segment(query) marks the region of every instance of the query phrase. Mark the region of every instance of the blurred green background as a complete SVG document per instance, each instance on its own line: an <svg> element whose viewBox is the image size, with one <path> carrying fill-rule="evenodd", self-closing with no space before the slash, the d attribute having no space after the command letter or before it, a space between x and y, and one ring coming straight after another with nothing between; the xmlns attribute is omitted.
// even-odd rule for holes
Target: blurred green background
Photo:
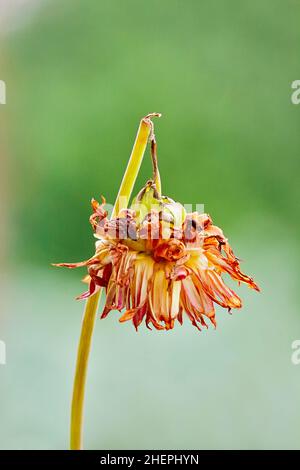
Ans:
<svg viewBox="0 0 300 470"><path fill-rule="evenodd" d="M49 263L57 261L79 261L92 255L94 241L88 221L91 197L102 194L113 204L142 115L158 110L164 116L155 122L164 193L183 203L203 203L217 225L223 228L237 254L244 260L242 269L254 276L262 289L261 295L242 287L237 290L244 299L244 308L230 316L220 308L217 312L218 328L200 333L187 322L170 332L150 332L142 325L137 335L130 323L119 325L117 312L96 325L87 386L85 448L259 449L300 448L300 367L291 363L291 341L300 338L298 233L299 229L299 189L300 107L291 103L291 82L300 78L299 52L300 34L299 24L300 6L297 0L209 1L65 0L14 2L2 2L0 77L7 85L7 105L0 105L1 195L1 300L0 339L7 343L7 364L0 367L0 449L51 449L68 447L70 396L83 304L72 299L84 289L80 282L84 271L55 270ZM151 164L147 153L136 189L150 177Z"/></svg>

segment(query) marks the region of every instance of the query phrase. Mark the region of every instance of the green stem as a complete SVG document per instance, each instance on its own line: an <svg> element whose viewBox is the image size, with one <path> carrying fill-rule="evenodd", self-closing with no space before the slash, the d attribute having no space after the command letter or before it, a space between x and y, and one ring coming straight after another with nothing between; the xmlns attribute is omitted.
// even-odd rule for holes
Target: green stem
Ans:
<svg viewBox="0 0 300 470"><path fill-rule="evenodd" d="M71 450L78 450L82 449L83 425L83 416L85 389L88 363L97 310L102 291L102 289L87 300L83 318L80 337L78 347L71 409L70 446ZM127 207L140 167L147 144L149 136L153 129L151 118L155 116L161 116L157 113L153 113L148 115L141 120L134 145L132 151L119 191L112 214L112 218L119 214L120 210Z"/></svg>
<svg viewBox="0 0 300 470"><path fill-rule="evenodd" d="M151 154L152 158L153 174L153 179L159 196L161 196L161 180L159 171L158 167L157 152L157 146L155 138L151 140Z"/></svg>
<svg viewBox="0 0 300 470"><path fill-rule="evenodd" d="M87 370L89 356L91 345L92 336L95 324L96 314L102 290L87 299L84 315L82 323L80 339L78 346L76 368L74 380L72 401L71 410L71 424L70 447L73 451L82 449L83 416L85 389Z"/></svg>

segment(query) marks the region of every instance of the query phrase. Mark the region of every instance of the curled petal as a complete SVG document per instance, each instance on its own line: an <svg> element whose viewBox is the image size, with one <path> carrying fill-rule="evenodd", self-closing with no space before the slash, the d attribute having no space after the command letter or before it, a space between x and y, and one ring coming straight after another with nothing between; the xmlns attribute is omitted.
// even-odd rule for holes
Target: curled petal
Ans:
<svg viewBox="0 0 300 470"><path fill-rule="evenodd" d="M166 260L171 262L176 261L186 256L186 251L185 246L183 242L177 239L169 239L171 240L164 241L158 244L153 253L153 258L154 256L155 261Z"/></svg>
<svg viewBox="0 0 300 470"><path fill-rule="evenodd" d="M101 195L102 202L101 206L98 201L97 202L94 198L91 200L92 210L93 208L93 213L90 217L90 222L95 232L99 224L103 225L103 221L106 221L107 219L108 212L104 209L104 206L106 202L105 198Z"/></svg>

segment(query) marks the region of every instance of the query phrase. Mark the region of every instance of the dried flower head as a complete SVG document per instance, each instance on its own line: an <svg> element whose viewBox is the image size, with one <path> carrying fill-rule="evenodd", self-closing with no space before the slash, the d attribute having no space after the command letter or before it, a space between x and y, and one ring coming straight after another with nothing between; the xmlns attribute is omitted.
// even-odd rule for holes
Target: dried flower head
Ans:
<svg viewBox="0 0 300 470"><path fill-rule="evenodd" d="M239 283L246 283L251 289L260 290L253 280L241 272L239 263L221 229L213 225L209 214L195 212L187 213L182 205L161 194L161 182L158 168L155 137L152 118L161 116L160 113L151 113L141 119L131 154L118 193L110 220L105 207L105 199L100 203L92 198L92 213L90 220L97 241L95 254L89 260L78 263L61 263L55 265L73 268L86 266L88 273L84 280L88 284L88 290L78 298L87 300L83 317L78 349L72 399L70 443L71 449L82 449L84 396L88 362L96 314L102 288L106 290L106 301L101 317L106 317L111 310L119 310L122 314L120 322L131 320L137 330L143 319L150 330L152 325L157 329L168 330L173 328L177 319L182 325L184 314L188 317L194 326L200 330L200 326L207 326L207 319L216 327L215 303L229 310L241 307L241 299L224 283L223 275L227 273ZM149 138L151 145L151 152L153 168L153 179L147 182L128 209L128 205Z"/></svg>
<svg viewBox="0 0 300 470"><path fill-rule="evenodd" d="M140 192L129 209L122 210L116 218L108 219L104 197L100 205L96 200L92 200L93 215L89 218L97 240L95 255L86 261L78 263L62 263L58 265L72 268L86 266L89 273L85 280L89 285L88 291L81 295L79 299L87 298L104 286L106 293L106 302L101 318L106 317L111 310L125 311L120 318L120 323L131 319L136 329L144 319L147 327L153 326L157 329L172 329L176 319L182 324L184 313L200 331L200 326L207 327L206 318L216 327L215 312L215 304L222 306L230 312L232 308L239 308L243 305L236 293L224 283L223 274L228 274L236 281L245 283L251 288L259 290L253 279L241 272L239 263L221 229L214 225L208 214L195 212L186 214L183 206L166 197L160 195L153 180L150 180Z"/></svg>

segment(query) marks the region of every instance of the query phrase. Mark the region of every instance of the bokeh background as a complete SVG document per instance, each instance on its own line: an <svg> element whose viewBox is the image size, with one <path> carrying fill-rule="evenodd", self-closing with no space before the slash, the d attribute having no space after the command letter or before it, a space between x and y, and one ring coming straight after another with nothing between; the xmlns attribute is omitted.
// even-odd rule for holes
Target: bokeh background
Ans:
<svg viewBox="0 0 300 470"><path fill-rule="evenodd" d="M84 272L54 269L50 262L84 260L92 254L94 241L89 224L90 198L104 193L108 202L113 203L129 156L140 117L155 110L164 115L155 123L164 193L183 203L203 203L217 225L221 226L243 263L243 270L253 275L263 290L260 294L240 286L239 293L244 299L244 309L231 315L218 308L218 329L199 332L188 323L169 332L150 332L142 326L137 334L130 323L119 325L117 312L104 321L97 320L88 378L85 429L85 448L261 449L300 448L300 366L291 364L292 341L300 338L299 283L299 191L300 107L291 103L291 82L300 78L299 52L300 34L299 24L300 4L295 0L212 1L64 0L0 1L1 42L0 77L7 84L7 104L0 106L1 311L0 339L7 343L7 365L0 365L0 447L4 449L62 449L68 447L70 401L77 343L84 304L73 300L85 288L80 282ZM136 189L150 177L150 158L146 155Z"/></svg>

